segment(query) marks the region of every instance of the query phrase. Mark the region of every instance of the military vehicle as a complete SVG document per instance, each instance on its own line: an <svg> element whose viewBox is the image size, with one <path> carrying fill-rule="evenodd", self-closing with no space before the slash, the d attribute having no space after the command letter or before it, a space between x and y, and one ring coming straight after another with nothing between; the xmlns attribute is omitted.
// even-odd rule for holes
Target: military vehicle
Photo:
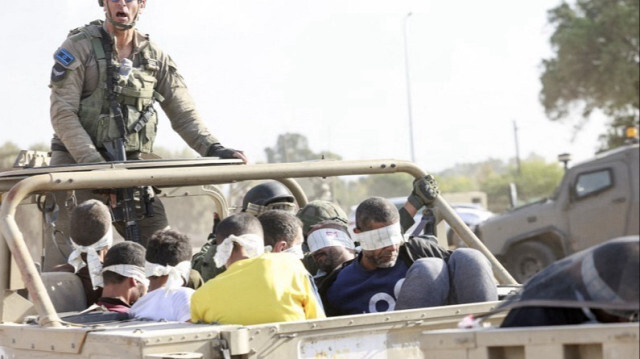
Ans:
<svg viewBox="0 0 640 359"><path fill-rule="evenodd" d="M347 161L243 165L229 161L203 160L186 161L146 161L24 169L0 174L0 192L3 196L0 211L0 299L0 359L11 358L147 358L499 358L638 358L638 323L511 329L488 327L457 329L458 322L465 317L490 312L499 302L480 303L338 317L305 321L244 326L122 320L104 312L80 313L81 307L72 308L82 294L75 275L57 277L45 272L40 273L29 251L33 242L42 247L42 238L24 236L16 220L18 207L33 205L34 195L56 190L105 189L150 185L162 188L165 196L186 196L208 193L222 216L228 214L226 201L214 185L238 181L276 179L289 187L301 206L307 199L294 178L387 174L403 172L418 178L426 173L410 162L393 160ZM477 248L491 260L497 281L512 289L515 282L509 274L464 224L447 203L438 196L434 204L444 219L469 246ZM504 315L498 314L484 322L488 325L498 326Z"/></svg>
<svg viewBox="0 0 640 359"><path fill-rule="evenodd" d="M637 235L640 231L639 193L640 189L639 170L639 144L630 144L598 155L594 158L578 164L568 169L554 195L537 202L518 207L501 215L492 217L479 225L476 234L496 257L503 262L518 281L523 282L542 269L556 260L599 243L607 239L627 235Z"/></svg>

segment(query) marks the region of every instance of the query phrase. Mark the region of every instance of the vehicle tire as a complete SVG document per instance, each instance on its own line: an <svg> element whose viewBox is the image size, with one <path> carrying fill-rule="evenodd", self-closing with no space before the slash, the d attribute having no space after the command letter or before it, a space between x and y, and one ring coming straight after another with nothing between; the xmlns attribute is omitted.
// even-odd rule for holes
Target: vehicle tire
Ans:
<svg viewBox="0 0 640 359"><path fill-rule="evenodd" d="M516 244L508 251L506 259L507 263L507 268L518 282L523 283L557 259L552 249L543 243L532 241Z"/></svg>

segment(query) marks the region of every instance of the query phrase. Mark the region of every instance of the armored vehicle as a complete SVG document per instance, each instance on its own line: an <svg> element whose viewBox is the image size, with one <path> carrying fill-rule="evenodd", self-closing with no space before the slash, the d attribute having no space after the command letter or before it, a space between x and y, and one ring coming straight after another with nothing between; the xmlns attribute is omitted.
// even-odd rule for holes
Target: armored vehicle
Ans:
<svg viewBox="0 0 640 359"><path fill-rule="evenodd" d="M53 277L45 272L40 273L29 251L29 247L43 239L24 235L16 220L18 207L33 205L33 195L62 190L123 188L146 185L159 187L166 196L188 196L208 193L217 211L223 216L228 214L226 199L214 185L240 181L270 179L278 180L289 187L301 206L307 199L294 178L386 174L404 172L417 178L425 175L424 171L409 162L392 160L348 161L323 161L303 163L240 165L232 161L195 160L191 161L147 161L19 170L1 174L0 240L0 358L243 358L578 358L638 358L638 324L592 325L529 329L500 329L492 327L459 330L456 325L464 317L488 312L495 308L498 302L481 303L348 316L306 321L244 326L119 320L110 313L81 313L68 305L79 296L75 276ZM512 285L516 283L441 197L434 202L444 219L469 246L477 248L491 260L497 282ZM503 317L499 314L488 319L487 324L498 325Z"/></svg>
<svg viewBox="0 0 640 359"><path fill-rule="evenodd" d="M477 234L490 251L502 261L517 280L522 282L556 260L599 243L607 239L627 235L637 235L640 231L640 215L639 144L632 144L599 154L594 158L569 168L553 196L512 210L499 216L495 216L480 224Z"/></svg>

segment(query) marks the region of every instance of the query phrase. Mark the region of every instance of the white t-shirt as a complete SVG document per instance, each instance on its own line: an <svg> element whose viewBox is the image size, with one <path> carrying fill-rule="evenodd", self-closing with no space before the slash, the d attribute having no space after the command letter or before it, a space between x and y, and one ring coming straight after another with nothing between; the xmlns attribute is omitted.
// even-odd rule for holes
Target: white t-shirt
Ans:
<svg viewBox="0 0 640 359"><path fill-rule="evenodd" d="M158 321L164 320L169 321L177 321L184 322L189 320L191 315L190 310L190 300L194 290L190 288L182 287L167 290L164 286L146 294L136 301L129 312L131 316L137 319L144 319Z"/></svg>

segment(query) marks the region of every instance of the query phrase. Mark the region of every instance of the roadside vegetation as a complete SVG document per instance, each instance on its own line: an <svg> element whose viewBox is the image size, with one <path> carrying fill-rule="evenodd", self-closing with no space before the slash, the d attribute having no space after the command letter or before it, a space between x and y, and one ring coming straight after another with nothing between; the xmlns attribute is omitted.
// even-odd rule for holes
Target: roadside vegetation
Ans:
<svg viewBox="0 0 640 359"><path fill-rule="evenodd" d="M518 195L521 203L527 203L552 194L562 176L561 166L556 163L547 163L540 157L533 154L521 161L519 172L514 161L506 161L491 159L476 163L456 164L450 168L434 174L438 180L442 192L451 193L456 192L479 191L487 193L489 211L498 212L506 210L509 205L509 183L515 183L518 189ZM407 196L412 187L412 178L407 174L379 176L362 176L350 178L312 178L298 180L310 199L323 199L336 201L348 212L349 208L373 194L385 197L394 197ZM341 159L341 155L330 152L315 152L310 149L305 135L293 133L286 133L279 135L274 146L265 148L265 153L269 163L315 161L322 159ZM0 171L10 170L20 149L14 143L8 142L0 146ZM228 199L231 206L240 205L245 192L256 183L242 183L230 185ZM158 146L154 152L163 158L195 158L195 153L187 148L173 151ZM35 144L28 149L47 151L45 144Z"/></svg>

